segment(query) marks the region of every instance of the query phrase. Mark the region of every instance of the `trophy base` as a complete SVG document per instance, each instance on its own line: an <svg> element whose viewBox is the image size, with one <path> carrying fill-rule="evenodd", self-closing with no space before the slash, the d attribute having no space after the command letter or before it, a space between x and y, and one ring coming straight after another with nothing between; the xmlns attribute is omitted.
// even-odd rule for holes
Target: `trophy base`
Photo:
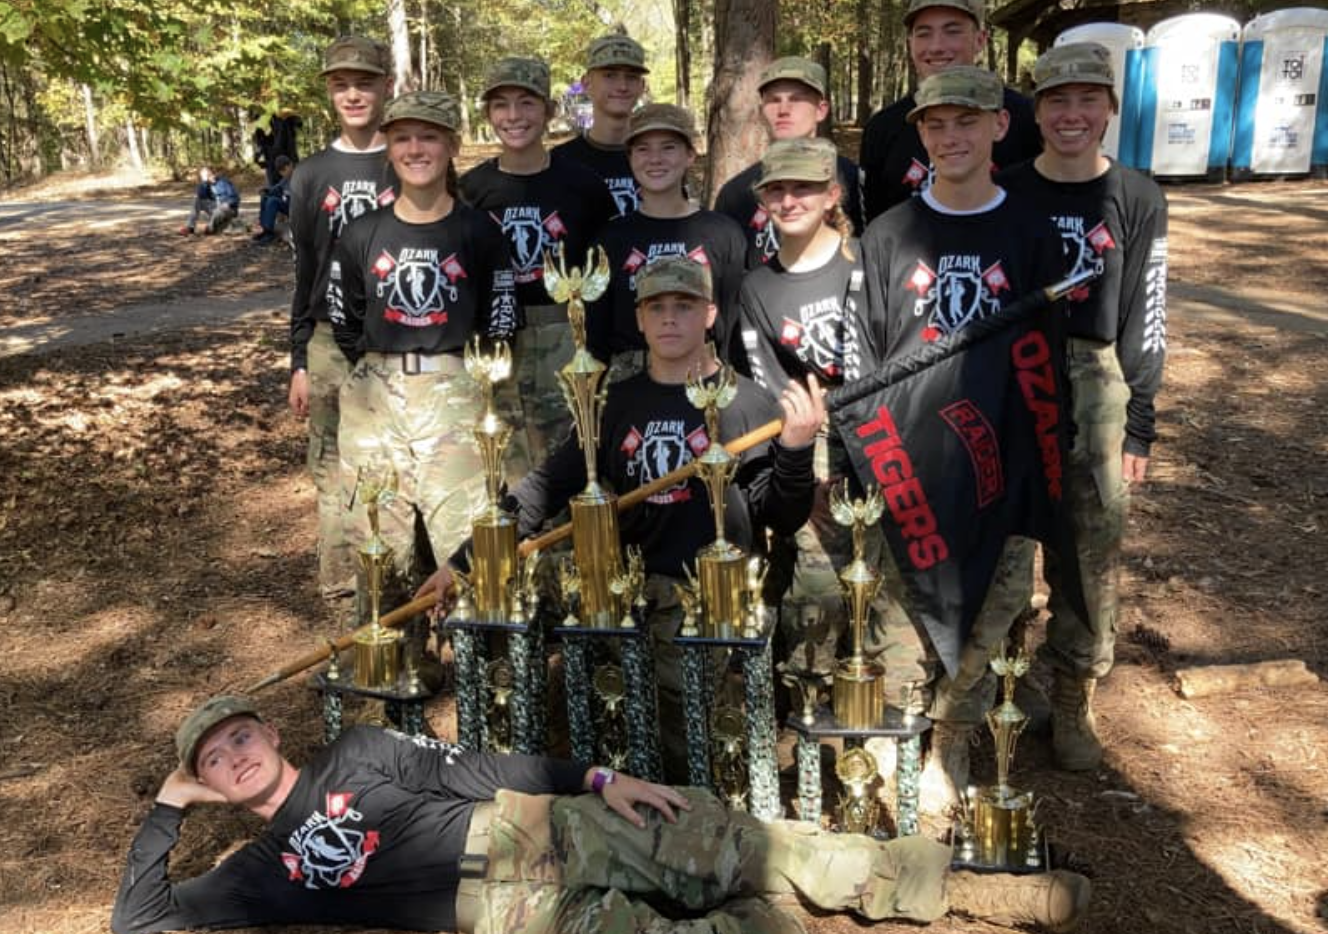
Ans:
<svg viewBox="0 0 1328 934"><path fill-rule="evenodd" d="M1047 869L1047 857L1033 818L1034 798L1032 793L989 786L981 789L971 802L972 824L966 840L956 842L956 855L961 861L993 871L1010 872L1038 872Z"/></svg>
<svg viewBox="0 0 1328 934"><path fill-rule="evenodd" d="M376 627L356 637L354 645L354 664L352 681L356 687L368 690L382 690L394 688L400 675L403 644L402 634L397 631Z"/></svg>
<svg viewBox="0 0 1328 934"><path fill-rule="evenodd" d="M853 659L839 662L834 673L832 706L837 721L846 727L860 729L871 727L881 722L885 708L883 668L876 664Z"/></svg>

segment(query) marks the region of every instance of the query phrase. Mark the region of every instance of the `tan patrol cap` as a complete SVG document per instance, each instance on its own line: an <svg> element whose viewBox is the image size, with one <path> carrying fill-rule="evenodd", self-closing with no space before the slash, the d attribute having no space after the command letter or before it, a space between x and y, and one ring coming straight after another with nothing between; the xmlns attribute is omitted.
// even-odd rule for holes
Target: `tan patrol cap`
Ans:
<svg viewBox="0 0 1328 934"><path fill-rule="evenodd" d="M1111 53L1104 45L1092 42L1083 42L1056 46L1048 50L1037 59L1033 68L1033 78L1037 94L1055 87L1071 84L1085 84L1114 87L1114 74L1111 61Z"/></svg>
<svg viewBox="0 0 1328 934"><path fill-rule="evenodd" d="M753 185L753 189L758 191L768 185L780 181L830 182L837 177L837 151L833 143L822 137L773 141L761 161L761 171L758 179Z"/></svg>
<svg viewBox="0 0 1328 934"><path fill-rule="evenodd" d="M538 59L514 57L500 59L486 74L481 98L487 99L495 90L504 87L515 87L527 90L547 100L551 98L549 65Z"/></svg>
<svg viewBox="0 0 1328 934"><path fill-rule="evenodd" d="M992 71L974 66L954 66L925 78L920 84L914 96L915 106L906 116L907 123L916 123L927 108L942 105L952 105L987 111L1000 111L1004 104L1004 88L1000 78Z"/></svg>
<svg viewBox="0 0 1328 934"><path fill-rule="evenodd" d="M437 91L416 91L399 96L388 103L380 126L385 129L394 122L406 120L415 120L431 124L455 131L459 131L461 125L459 105L448 93Z"/></svg>
<svg viewBox="0 0 1328 934"><path fill-rule="evenodd" d="M638 304L661 294L676 293L692 296L707 302L713 301L711 273L709 267L686 257L674 255L661 257L647 264L636 277L636 299Z"/></svg>
<svg viewBox="0 0 1328 934"><path fill-rule="evenodd" d="M904 22L906 28L910 28L914 18L923 10L935 7L944 7L958 10L970 16L975 22L979 29L983 28L984 22L984 0L911 0L905 13Z"/></svg>
<svg viewBox="0 0 1328 934"><path fill-rule="evenodd" d="M325 76L334 71L343 70L363 72L380 75L388 75L392 73L392 60L390 50L386 44L366 37L349 35L338 38L325 50L324 61L325 65L319 76Z"/></svg>
<svg viewBox="0 0 1328 934"><path fill-rule="evenodd" d="M188 775L196 777L195 760L198 746L210 730L232 717L246 715L262 721L257 708L251 699L234 695L221 695L209 699L188 715L177 730L175 740L180 765Z"/></svg>
<svg viewBox="0 0 1328 934"><path fill-rule="evenodd" d="M630 117L629 130L625 142L629 144L637 137L652 131L668 131L684 137L693 148L698 137L693 115L689 110L675 105L659 103L647 105L634 112Z"/></svg>
<svg viewBox="0 0 1328 934"><path fill-rule="evenodd" d="M611 34L594 39L588 47L586 69L587 71L599 68L626 68L647 74L645 50L639 43L627 35L619 34Z"/></svg>
<svg viewBox="0 0 1328 934"><path fill-rule="evenodd" d="M824 98L826 94L827 81L825 69L818 63L802 57L784 57L774 61L764 69L759 78L758 91L779 80L790 80L799 82L811 88Z"/></svg>

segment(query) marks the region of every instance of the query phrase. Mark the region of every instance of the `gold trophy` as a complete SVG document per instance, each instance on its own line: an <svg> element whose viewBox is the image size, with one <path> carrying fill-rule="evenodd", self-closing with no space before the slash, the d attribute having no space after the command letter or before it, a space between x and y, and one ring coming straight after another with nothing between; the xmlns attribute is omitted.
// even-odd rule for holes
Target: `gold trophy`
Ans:
<svg viewBox="0 0 1328 934"><path fill-rule="evenodd" d="M729 705L722 705L714 712L712 728L712 770L716 793L731 810L746 811L749 788L747 765L746 722L742 709Z"/></svg>
<svg viewBox="0 0 1328 934"><path fill-rule="evenodd" d="M354 684L362 689L381 690L393 688L398 678L402 653L402 632L380 626L380 614L383 586L395 551L380 535L379 508L395 498L398 480L395 470L384 465L361 466L357 474L355 497L365 502L371 533L369 539L359 548L358 557L365 574L370 604L370 627L354 638Z"/></svg>
<svg viewBox="0 0 1328 934"><path fill-rule="evenodd" d="M1029 719L1013 702L1016 680L1027 672L1030 662L1022 648L1014 659L1007 658L1002 644L1000 654L991 660L991 668L1003 681L1003 703L987 713L987 722L995 740L997 785L969 790L964 805L963 821L958 833L961 860L984 866L1015 870L1036 870L1042 867L1039 836L1034 820L1035 805L1033 793L1012 788L1008 782L1017 741Z"/></svg>
<svg viewBox="0 0 1328 934"><path fill-rule="evenodd" d="M474 589L474 614L479 622L507 622L512 610L510 582L517 573L517 517L503 508L500 503L503 476L502 459L513 429L497 416L494 404L494 385L511 377L512 365L510 347L504 342L496 342L491 353L483 353L478 335L465 348L465 366L468 373L480 386L484 402L483 413L474 430L474 436L482 459L486 482L487 501L473 520L473 560L471 581Z"/></svg>
<svg viewBox="0 0 1328 934"><path fill-rule="evenodd" d="M585 627L610 628L619 624L623 610L611 584L623 574L615 496L598 483L597 460L601 415L605 396L604 383L607 368L586 350L585 302L597 299L606 291L610 278L607 255L597 247L595 269L587 274L576 268L567 271L561 254L556 265L551 254L545 254L544 271L545 287L554 302L566 303L575 348L571 360L559 370L559 379L574 419L585 462L587 487L570 501L573 547L578 586L579 623Z"/></svg>
<svg viewBox="0 0 1328 934"><path fill-rule="evenodd" d="M847 793L839 796L838 821L842 832L857 833L871 833L878 827L880 815L880 802L870 790L878 775L876 762L872 755L859 746L845 751L836 761L836 772Z"/></svg>
<svg viewBox="0 0 1328 934"><path fill-rule="evenodd" d="M831 492L830 503L831 514L838 524L852 528L854 560L838 575L850 615L852 655L836 664L833 682L833 707L836 718L842 726L852 729L867 729L881 724L884 713L884 684L882 667L866 659L863 653L863 636L871 606L881 586L881 577L865 560L865 531L880 519L885 506L878 490L873 489L865 499L849 500L846 481Z"/></svg>
<svg viewBox="0 0 1328 934"><path fill-rule="evenodd" d="M693 589L700 597L701 635L716 638L759 638L764 627L765 613L759 598L765 572L764 564L757 558L751 558L725 538L725 512L726 490L738 466L737 457L728 451L721 442L719 422L721 411L732 403L737 393L736 377L731 367L723 366L715 380L708 383L702 379L689 377L686 388L687 397L694 406L704 410L709 447L697 460L698 473L707 487L715 529L714 541L697 552L695 578L688 574Z"/></svg>

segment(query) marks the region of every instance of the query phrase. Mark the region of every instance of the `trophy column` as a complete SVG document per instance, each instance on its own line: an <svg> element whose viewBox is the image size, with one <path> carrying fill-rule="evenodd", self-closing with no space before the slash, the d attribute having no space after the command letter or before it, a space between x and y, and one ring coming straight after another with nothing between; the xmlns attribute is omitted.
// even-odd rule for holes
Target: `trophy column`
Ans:
<svg viewBox="0 0 1328 934"><path fill-rule="evenodd" d="M847 793L840 798L835 824L843 831L879 833L880 810L869 789L879 777L874 760L860 745L870 737L894 738L899 754L895 777L899 793L896 824L899 836L917 834L917 781L920 770L919 737L931 725L927 719L910 712L907 696L900 707L886 705L882 668L866 658L863 648L863 636L872 604L881 588L880 574L866 562L866 530L879 521L885 505L875 489L863 499L849 500L846 483L831 492L831 514L838 523L853 530L853 561L839 573L841 589L849 612L851 627L851 655L837 662L831 684L831 704L828 709L821 703L825 679L809 672L785 671L798 686L802 700L801 709L787 724L798 733L799 794L802 820L820 822L823 796L819 740L837 736L846 746L835 770Z"/></svg>
<svg viewBox="0 0 1328 934"><path fill-rule="evenodd" d="M485 473L486 501L472 519L471 573L456 575L458 598L446 620L439 624L439 635L451 634L457 678L458 737L464 747L499 752L539 753L544 749L542 718L534 712L543 702L544 671L543 639L534 620L539 595L535 580L539 553L520 558L517 543L517 517L502 507L503 458L513 430L497 416L493 387L511 377L512 364L509 346L501 341L485 352L478 336L465 347L465 369L481 388L484 411L473 432ZM492 636L506 637L507 656L489 660L487 643Z"/></svg>
<svg viewBox="0 0 1328 934"><path fill-rule="evenodd" d="M600 298L610 281L607 258L602 249L597 251L594 270L567 269L561 257L545 256L545 286L555 302L566 303L575 351L558 375L573 418L584 459L587 485L571 502L573 559L559 569L559 583L564 605L564 623L554 630L563 638L569 724L573 754L583 761L602 761L613 767L629 768L639 777L658 781L662 777L654 667L649 632L645 631L643 590L645 577L639 552L624 562L618 527L616 497L598 482L597 460L606 368L586 348L585 302ZM621 649L621 667L609 660L594 664L591 650L612 638ZM592 710L599 710L598 724Z"/></svg>
<svg viewBox="0 0 1328 934"><path fill-rule="evenodd" d="M737 468L737 459L721 444L719 414L737 396L736 377L731 369L724 366L712 381L692 380L687 385L688 399L705 413L708 448L697 460L698 472L707 487L715 530L714 541L697 552L695 573L677 590L684 609L684 623L675 642L684 649L684 677L688 692L687 725L688 764L692 783L709 787L732 808L745 808L761 820L770 821L781 817L776 754L771 650L772 616L760 598L766 570L763 559L751 556L726 539L724 518L726 490ZM742 661L744 698L742 707L712 703L709 653L716 647L732 649Z"/></svg>
<svg viewBox="0 0 1328 934"><path fill-rule="evenodd" d="M1017 741L1029 719L1013 701L1017 679L1027 672L1030 662L1022 648L1014 659L1008 658L1002 645L1000 654L991 660L991 668L1003 681L1003 702L987 714L987 723L995 741L997 780L995 785L971 789L961 797L963 811L954 831L955 867L1017 873L1043 872L1048 865L1043 836L1034 819L1036 803L1032 792L1011 787L1009 780Z"/></svg>

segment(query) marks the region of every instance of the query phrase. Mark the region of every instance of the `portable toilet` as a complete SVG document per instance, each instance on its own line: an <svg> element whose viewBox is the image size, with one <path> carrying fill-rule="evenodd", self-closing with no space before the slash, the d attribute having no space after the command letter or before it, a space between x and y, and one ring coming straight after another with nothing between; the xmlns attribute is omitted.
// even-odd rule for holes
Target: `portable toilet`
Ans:
<svg viewBox="0 0 1328 934"><path fill-rule="evenodd" d="M1139 50L1144 47L1145 35L1139 28L1117 23L1088 23L1065 30L1054 41L1055 46L1083 42L1095 42L1109 49L1115 80L1115 92L1120 105L1120 113L1111 120L1102 144L1103 153L1128 165L1134 165L1133 149L1138 127L1125 122L1127 118L1137 122L1138 110L1137 96L1140 88L1143 57Z"/></svg>
<svg viewBox="0 0 1328 934"><path fill-rule="evenodd" d="M1241 56L1241 75L1232 154L1233 177L1303 174L1328 174L1328 70L1323 66L1328 49L1328 10L1295 7L1258 16L1245 26Z"/></svg>
<svg viewBox="0 0 1328 934"><path fill-rule="evenodd" d="M1230 150L1239 65L1238 54L1239 24L1228 16L1193 12L1159 22L1146 35L1135 166L1159 177L1223 179Z"/></svg>

